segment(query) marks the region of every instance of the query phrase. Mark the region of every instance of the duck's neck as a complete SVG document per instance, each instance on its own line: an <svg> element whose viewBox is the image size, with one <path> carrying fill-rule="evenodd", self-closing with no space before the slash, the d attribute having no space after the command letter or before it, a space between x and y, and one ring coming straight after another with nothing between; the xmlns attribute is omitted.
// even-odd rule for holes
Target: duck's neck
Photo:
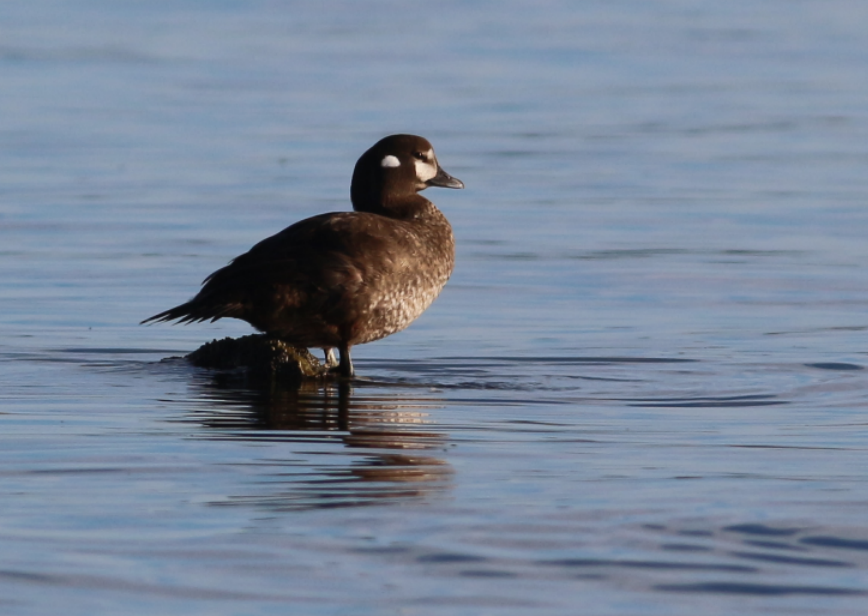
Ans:
<svg viewBox="0 0 868 616"><path fill-rule="evenodd" d="M412 219L424 214L434 207L429 201L417 193L397 195L384 191L378 194L376 193L357 191L354 186L351 194L354 211L373 213L396 219Z"/></svg>

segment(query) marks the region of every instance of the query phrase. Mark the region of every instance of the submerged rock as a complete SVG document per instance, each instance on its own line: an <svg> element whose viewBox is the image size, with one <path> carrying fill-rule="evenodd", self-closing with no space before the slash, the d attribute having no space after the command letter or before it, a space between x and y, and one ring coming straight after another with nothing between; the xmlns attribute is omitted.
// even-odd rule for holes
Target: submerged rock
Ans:
<svg viewBox="0 0 868 616"><path fill-rule="evenodd" d="M328 369L306 349L293 346L262 334L253 334L236 339L227 337L221 340L213 340L186 356L186 360L199 367L243 373L246 377L256 379L278 379L283 382L299 383L305 380L325 378L329 373Z"/></svg>

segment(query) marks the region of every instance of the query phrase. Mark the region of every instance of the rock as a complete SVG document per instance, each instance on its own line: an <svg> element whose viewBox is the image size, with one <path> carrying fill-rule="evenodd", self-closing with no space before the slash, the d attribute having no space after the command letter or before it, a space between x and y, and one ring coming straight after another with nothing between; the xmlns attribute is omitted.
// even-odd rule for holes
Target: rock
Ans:
<svg viewBox="0 0 868 616"><path fill-rule="evenodd" d="M226 338L207 343L185 357L195 366L226 371L240 372L250 379L276 379L284 383L300 383L305 380L325 378L329 373L327 368L306 349L293 346L262 334L253 334L236 339Z"/></svg>

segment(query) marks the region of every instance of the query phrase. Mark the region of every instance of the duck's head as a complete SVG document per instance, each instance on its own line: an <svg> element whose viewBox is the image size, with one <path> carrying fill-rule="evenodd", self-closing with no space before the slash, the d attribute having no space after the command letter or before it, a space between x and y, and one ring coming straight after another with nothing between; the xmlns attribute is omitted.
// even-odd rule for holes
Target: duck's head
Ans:
<svg viewBox="0 0 868 616"><path fill-rule="evenodd" d="M356 164L352 180L351 195L354 209L358 211L380 212L394 208L401 208L414 202L416 193L430 186L460 189L464 187L464 183L453 177L440 167L430 142L422 137L411 135L392 135L382 139L363 154Z"/></svg>

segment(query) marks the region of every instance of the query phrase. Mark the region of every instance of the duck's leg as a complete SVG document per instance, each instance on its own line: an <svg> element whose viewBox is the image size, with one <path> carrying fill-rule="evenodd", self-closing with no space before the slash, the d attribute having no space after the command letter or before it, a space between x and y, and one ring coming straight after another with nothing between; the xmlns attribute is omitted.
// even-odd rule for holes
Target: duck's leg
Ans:
<svg viewBox="0 0 868 616"><path fill-rule="evenodd" d="M338 369L341 376L346 378L350 378L354 376L354 370L350 353L350 346L347 344L343 344L339 347L340 357L340 361Z"/></svg>
<svg viewBox="0 0 868 616"><path fill-rule="evenodd" d="M325 367L330 369L338 366L339 364L338 360L335 354L335 349L332 347L325 349Z"/></svg>

